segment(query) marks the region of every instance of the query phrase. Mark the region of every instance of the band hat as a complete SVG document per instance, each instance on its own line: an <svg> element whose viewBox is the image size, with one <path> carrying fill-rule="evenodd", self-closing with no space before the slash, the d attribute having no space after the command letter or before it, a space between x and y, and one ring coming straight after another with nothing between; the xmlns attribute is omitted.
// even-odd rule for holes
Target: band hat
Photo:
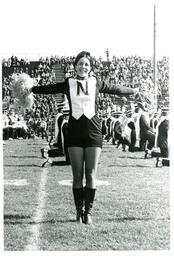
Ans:
<svg viewBox="0 0 174 256"><path fill-rule="evenodd" d="M122 114L122 112L112 112L112 116L121 116Z"/></svg>
<svg viewBox="0 0 174 256"><path fill-rule="evenodd" d="M65 105L64 101L63 103L57 103L57 108L63 108Z"/></svg>
<svg viewBox="0 0 174 256"><path fill-rule="evenodd" d="M68 116L70 112L69 109L63 109L62 113L64 114L62 115Z"/></svg>
<svg viewBox="0 0 174 256"><path fill-rule="evenodd" d="M135 101L135 103L140 103L138 102L142 103L145 103L149 105L153 104L152 103L151 101L144 93L140 92L136 94L134 99Z"/></svg>
<svg viewBox="0 0 174 256"><path fill-rule="evenodd" d="M168 107L164 107L164 105L161 110L162 113L168 113L169 112L169 108Z"/></svg>
<svg viewBox="0 0 174 256"><path fill-rule="evenodd" d="M2 106L3 111L6 110L10 109L9 108L9 106L8 105L3 103L3 108Z"/></svg>
<svg viewBox="0 0 174 256"><path fill-rule="evenodd" d="M127 106L126 110L126 114L127 113L133 112L134 106L135 105L131 103L131 104Z"/></svg>
<svg viewBox="0 0 174 256"><path fill-rule="evenodd" d="M132 109L130 109L126 111L126 115L133 114L133 113Z"/></svg>
<svg viewBox="0 0 174 256"><path fill-rule="evenodd" d="M145 103L138 101L140 102L136 102L135 107L135 109L141 108L142 110L147 111L147 107Z"/></svg>
<svg viewBox="0 0 174 256"><path fill-rule="evenodd" d="M111 113L119 114L123 114L121 113L123 112L119 111L112 110Z"/></svg>

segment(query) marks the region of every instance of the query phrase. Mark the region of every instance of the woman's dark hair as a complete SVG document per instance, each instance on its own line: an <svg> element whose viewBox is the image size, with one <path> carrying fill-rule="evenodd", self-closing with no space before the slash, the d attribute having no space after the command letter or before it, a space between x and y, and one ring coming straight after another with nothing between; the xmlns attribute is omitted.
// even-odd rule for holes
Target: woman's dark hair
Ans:
<svg viewBox="0 0 174 256"><path fill-rule="evenodd" d="M76 57L74 63L74 68L76 66L78 62L81 58L85 57L90 61L91 69L93 67L93 63L92 58L89 52L85 51L83 51L79 53Z"/></svg>

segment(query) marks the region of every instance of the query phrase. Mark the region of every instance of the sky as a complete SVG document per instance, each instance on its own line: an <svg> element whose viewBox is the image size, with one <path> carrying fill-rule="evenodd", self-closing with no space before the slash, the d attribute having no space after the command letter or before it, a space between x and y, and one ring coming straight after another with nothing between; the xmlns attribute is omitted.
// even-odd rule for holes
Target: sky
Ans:
<svg viewBox="0 0 174 256"><path fill-rule="evenodd" d="M9 1L11 0L1 1L0 15L1 33L3 40L1 40L1 54L4 56L10 56L14 54L18 56L23 56L27 58L37 58L38 56L57 55L63 56L76 55L82 50L90 51L93 56L106 58L106 50L109 49L110 59L114 55L117 57L131 55L138 55L144 57L153 57L153 40L154 4L156 7L156 55L158 59L162 56L169 56L171 49L170 31L172 8L169 0L88 0L51 0L47 1L33 0L27 1L21 0Z"/></svg>

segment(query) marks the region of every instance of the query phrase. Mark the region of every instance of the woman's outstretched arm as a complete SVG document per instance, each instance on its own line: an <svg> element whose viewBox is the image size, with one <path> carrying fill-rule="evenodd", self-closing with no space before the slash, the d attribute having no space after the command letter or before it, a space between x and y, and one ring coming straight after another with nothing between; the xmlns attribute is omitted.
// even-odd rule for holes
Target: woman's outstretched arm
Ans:
<svg viewBox="0 0 174 256"><path fill-rule="evenodd" d="M31 88L31 92L33 92L35 94L51 94L62 93L66 94L67 90L67 83L65 82L62 82L58 83L52 84L41 86L35 86Z"/></svg>
<svg viewBox="0 0 174 256"><path fill-rule="evenodd" d="M121 86L111 83L110 83L107 81L100 81L98 82L99 86L99 92L104 93L110 94L114 94L122 96L122 95L126 96L131 95L136 95L139 91L139 89L137 88L130 88L125 86Z"/></svg>

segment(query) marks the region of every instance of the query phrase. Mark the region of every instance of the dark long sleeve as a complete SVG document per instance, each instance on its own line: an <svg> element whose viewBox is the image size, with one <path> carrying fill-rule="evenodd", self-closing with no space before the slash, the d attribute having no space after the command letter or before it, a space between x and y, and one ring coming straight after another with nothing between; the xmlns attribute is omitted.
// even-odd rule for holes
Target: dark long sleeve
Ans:
<svg viewBox="0 0 174 256"><path fill-rule="evenodd" d="M66 94L67 92L67 82L61 82L63 83L58 83L52 84L41 86L36 86L32 87L32 92L35 94L51 94L62 93Z"/></svg>
<svg viewBox="0 0 174 256"><path fill-rule="evenodd" d="M99 91L101 93L113 94L120 95L126 95L124 96L132 95L134 94L134 90L135 89L131 88L124 86L117 86L119 85L109 83L109 81L102 81L104 82L98 81Z"/></svg>

